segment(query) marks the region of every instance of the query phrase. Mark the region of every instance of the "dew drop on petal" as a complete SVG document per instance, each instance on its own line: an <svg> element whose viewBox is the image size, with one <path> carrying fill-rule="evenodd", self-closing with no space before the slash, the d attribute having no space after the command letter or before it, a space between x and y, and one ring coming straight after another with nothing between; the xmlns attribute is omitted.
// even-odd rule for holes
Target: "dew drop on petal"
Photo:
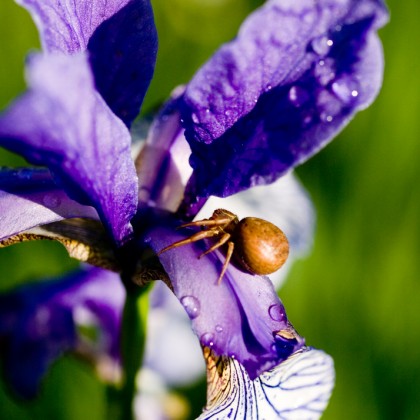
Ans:
<svg viewBox="0 0 420 420"><path fill-rule="evenodd" d="M274 304L269 307L268 312L272 320L276 321L280 321L284 320L284 316L285 316L284 312L280 306L281 305L276 304Z"/></svg>
<svg viewBox="0 0 420 420"><path fill-rule="evenodd" d="M200 123L199 122L199 119L196 113L192 113L191 117L193 122L196 124Z"/></svg>
<svg viewBox="0 0 420 420"><path fill-rule="evenodd" d="M216 325L215 329L217 333L219 333L223 332L223 327L220 325Z"/></svg>
<svg viewBox="0 0 420 420"><path fill-rule="evenodd" d="M333 44L333 41L326 36L321 36L316 38L311 42L311 46L313 50L317 55L321 56L325 56L330 50Z"/></svg>
<svg viewBox="0 0 420 420"><path fill-rule="evenodd" d="M320 115L320 117L321 121L325 122L329 122L328 123L333 121L334 117L331 115L325 112L322 112Z"/></svg>
<svg viewBox="0 0 420 420"><path fill-rule="evenodd" d="M288 96L289 100L295 107L299 107L303 105L309 98L309 96L306 90L298 86L292 86L289 91Z"/></svg>
<svg viewBox="0 0 420 420"><path fill-rule="evenodd" d="M183 306L188 315L191 319L195 319L200 313L200 304L198 300L198 299L193 296L183 296L185 297L181 298L181 303Z"/></svg>
<svg viewBox="0 0 420 420"><path fill-rule="evenodd" d="M51 194L46 194L43 198L43 204L47 207L52 209L58 207L61 203L60 199L57 197Z"/></svg>
<svg viewBox="0 0 420 420"><path fill-rule="evenodd" d="M323 86L327 85L331 81L335 78L335 64L334 60L330 58L326 58L326 59L318 61L315 65L314 70L314 74L318 82Z"/></svg>
<svg viewBox="0 0 420 420"><path fill-rule="evenodd" d="M205 346L212 347L214 344L214 335L211 333L204 333L200 338L200 340L201 344Z"/></svg>
<svg viewBox="0 0 420 420"><path fill-rule="evenodd" d="M343 77L337 80L331 85L332 90L337 97L343 102L347 104L352 102L359 94L359 85L357 81L349 77Z"/></svg>

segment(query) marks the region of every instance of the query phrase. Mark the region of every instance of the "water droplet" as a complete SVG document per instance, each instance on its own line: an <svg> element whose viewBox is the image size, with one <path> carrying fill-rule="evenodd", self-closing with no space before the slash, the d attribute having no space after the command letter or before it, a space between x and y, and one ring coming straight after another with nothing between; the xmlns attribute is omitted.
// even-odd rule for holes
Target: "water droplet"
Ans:
<svg viewBox="0 0 420 420"><path fill-rule="evenodd" d="M223 332L223 327L220 325L216 325L215 329L217 333L219 333Z"/></svg>
<svg viewBox="0 0 420 420"><path fill-rule="evenodd" d="M50 208L54 208L58 207L61 203L60 199L52 194L46 194L43 198L43 203L46 207Z"/></svg>
<svg viewBox="0 0 420 420"><path fill-rule="evenodd" d="M193 296L183 296L185 297L181 298L181 303L189 316L192 319L196 318L200 313L200 304L198 300L198 299Z"/></svg>
<svg viewBox="0 0 420 420"><path fill-rule="evenodd" d="M209 333L204 333L200 338L200 340L201 344L205 346L212 347L214 344L214 338L213 334Z"/></svg>
<svg viewBox="0 0 420 420"><path fill-rule="evenodd" d="M324 86L334 79L335 75L335 64L334 60L330 58L326 58L325 60L319 60L315 65L314 70L314 74L319 83Z"/></svg>
<svg viewBox="0 0 420 420"><path fill-rule="evenodd" d="M210 109L208 107L205 111L206 114L209 114L210 113Z"/></svg>
<svg viewBox="0 0 420 420"><path fill-rule="evenodd" d="M325 112L322 112L320 115L320 117L321 121L325 122L329 122L328 123L333 121L333 116Z"/></svg>
<svg viewBox="0 0 420 420"><path fill-rule="evenodd" d="M231 113L231 111L230 110L226 110L224 113L226 117L227 116L228 117Z"/></svg>
<svg viewBox="0 0 420 420"><path fill-rule="evenodd" d="M304 115L303 120L304 125L309 125L313 120L313 116L312 112L309 112Z"/></svg>
<svg viewBox="0 0 420 420"><path fill-rule="evenodd" d="M276 304L274 304L270 306L268 310L269 316L275 321L280 321L284 320L285 314L283 310L280 305Z"/></svg>
<svg viewBox="0 0 420 420"><path fill-rule="evenodd" d="M303 105L309 98L309 96L306 90L298 86L292 86L289 91L288 96L289 100L295 107L299 107Z"/></svg>
<svg viewBox="0 0 420 420"><path fill-rule="evenodd" d="M343 77L336 80L332 85L332 90L337 97L342 101L347 104L352 102L359 94L359 85L357 81L349 77Z"/></svg>
<svg viewBox="0 0 420 420"><path fill-rule="evenodd" d="M330 50L333 44L333 41L326 36L321 36L316 38L311 42L311 46L313 50L317 55L321 56L325 56Z"/></svg>
<svg viewBox="0 0 420 420"><path fill-rule="evenodd" d="M343 105L341 101L334 95L330 91L325 89L326 90L322 90L318 93L317 102L317 106L319 114L319 117L321 121L329 123L333 121L336 116L339 115L342 110Z"/></svg>
<svg viewBox="0 0 420 420"><path fill-rule="evenodd" d="M268 84L265 89L266 91L270 91L272 89L272 85L270 84Z"/></svg>
<svg viewBox="0 0 420 420"><path fill-rule="evenodd" d="M191 117L193 122L196 124L200 123L199 122L199 119L196 113L192 113Z"/></svg>

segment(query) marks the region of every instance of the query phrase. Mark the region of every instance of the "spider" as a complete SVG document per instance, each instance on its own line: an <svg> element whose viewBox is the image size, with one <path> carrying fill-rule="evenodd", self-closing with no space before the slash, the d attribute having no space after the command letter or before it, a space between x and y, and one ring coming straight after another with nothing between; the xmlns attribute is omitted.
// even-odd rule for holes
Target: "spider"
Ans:
<svg viewBox="0 0 420 420"><path fill-rule="evenodd" d="M263 219L252 217L247 217L239 221L237 215L225 209L217 209L210 218L187 223L180 226L180 228L193 227L201 227L205 229L196 233L185 239L176 242L160 250L158 255L171 249L207 238L218 237L218 241L198 257L199 258L214 251L227 243L226 257L217 284L221 282L232 256L239 265L251 274L266 275L277 271L285 262L289 253L289 245L286 236L277 226Z"/></svg>

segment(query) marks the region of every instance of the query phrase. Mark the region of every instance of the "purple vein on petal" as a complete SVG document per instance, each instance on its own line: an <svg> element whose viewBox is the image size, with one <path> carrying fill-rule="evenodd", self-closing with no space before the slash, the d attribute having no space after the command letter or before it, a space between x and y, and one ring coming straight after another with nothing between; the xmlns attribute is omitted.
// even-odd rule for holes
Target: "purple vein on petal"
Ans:
<svg viewBox="0 0 420 420"><path fill-rule="evenodd" d="M93 33L100 24L112 16L120 10L132 0L91 0L87 1L79 0L14 0L29 11L37 26L40 33L42 46L45 52L60 52L71 54L86 50L89 40Z"/></svg>

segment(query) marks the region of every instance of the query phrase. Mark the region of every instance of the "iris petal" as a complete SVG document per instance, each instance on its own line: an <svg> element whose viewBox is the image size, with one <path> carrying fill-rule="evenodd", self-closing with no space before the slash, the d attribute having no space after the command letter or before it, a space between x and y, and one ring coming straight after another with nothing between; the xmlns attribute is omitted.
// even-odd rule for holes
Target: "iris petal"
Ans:
<svg viewBox="0 0 420 420"><path fill-rule="evenodd" d="M153 75L157 52L157 33L154 23L152 7L149 0L133 0L109 19L101 24L89 40L88 49L97 89L115 114L122 119L127 126L136 118Z"/></svg>
<svg viewBox="0 0 420 420"><path fill-rule="evenodd" d="M208 380L209 385L207 406L198 420L204 420L234 418L249 420L257 418L272 419L303 419L312 420L320 418L328 403L334 384L334 369L332 359L326 354L318 350L305 348L294 354L271 370L263 373L252 382L243 366L234 359L215 357L213 353L205 349L205 355L207 360Z"/></svg>
<svg viewBox="0 0 420 420"><path fill-rule="evenodd" d="M190 193L203 197L210 195L226 196L255 185L272 182L292 168L310 157L336 135L355 113L369 105L377 95L382 81L383 65L381 45L376 34L376 29L385 23L387 16L382 2L371 0L360 1L348 0L338 2L326 1L317 2L302 0L297 2L272 0L252 15L242 26L237 39L221 48L197 74L186 88L182 113L188 141L192 149L191 163L194 169L194 178L189 187Z"/></svg>
<svg viewBox="0 0 420 420"><path fill-rule="evenodd" d="M67 54L72 54L89 49L93 71L97 88L114 113L118 116L129 126L139 112L144 96L152 78L157 54L157 35L153 17L153 12L149 0L92 0L88 1L74 0L16 0L19 4L28 9L37 25L41 36L42 48L47 52L61 52Z"/></svg>
<svg viewBox="0 0 420 420"><path fill-rule="evenodd" d="M132 0L92 0L88 1L76 0L16 0L16 2L26 8L31 14L37 26L41 36L41 40L44 51L53 52L61 52L69 54L86 50L90 38L98 26L107 19L114 15Z"/></svg>
<svg viewBox="0 0 420 420"><path fill-rule="evenodd" d="M104 223L118 244L122 242L130 235L132 229L129 222L137 208L137 178L131 156L129 132L122 122L110 110L95 89L91 71L85 55L82 53L76 56L51 55L47 56L37 55L32 57L28 65L29 91L16 101L0 118L0 145L22 155L31 163L48 166L70 197L83 204L95 207Z"/></svg>
<svg viewBox="0 0 420 420"><path fill-rule="evenodd" d="M206 248L206 244L198 242L170 250L160 255L160 260L171 281L175 293L192 321L193 328L202 345L211 347L216 353L233 356L243 364L251 378L272 367L302 346L304 342L294 331L287 319L284 308L277 295L272 284L268 278L250 275L230 264L220 285L216 284L225 257L216 252L197 259ZM185 234L180 234L169 221L169 226L153 227L144 238L156 253L171 243L185 238ZM276 333L285 330L292 331L288 339L284 340Z"/></svg>
<svg viewBox="0 0 420 420"><path fill-rule="evenodd" d="M84 269L76 272L57 281L47 281L24 286L10 293L0 295L0 338L2 342L2 351L4 358L4 373L13 389L21 396L28 398L35 396L42 378L53 361L65 351L78 351L99 363L101 357L109 357L118 361L119 353L119 344L118 340L124 296L124 289L117 274L105 270L95 269ZM93 340L84 335L81 331L92 327L96 333Z"/></svg>

